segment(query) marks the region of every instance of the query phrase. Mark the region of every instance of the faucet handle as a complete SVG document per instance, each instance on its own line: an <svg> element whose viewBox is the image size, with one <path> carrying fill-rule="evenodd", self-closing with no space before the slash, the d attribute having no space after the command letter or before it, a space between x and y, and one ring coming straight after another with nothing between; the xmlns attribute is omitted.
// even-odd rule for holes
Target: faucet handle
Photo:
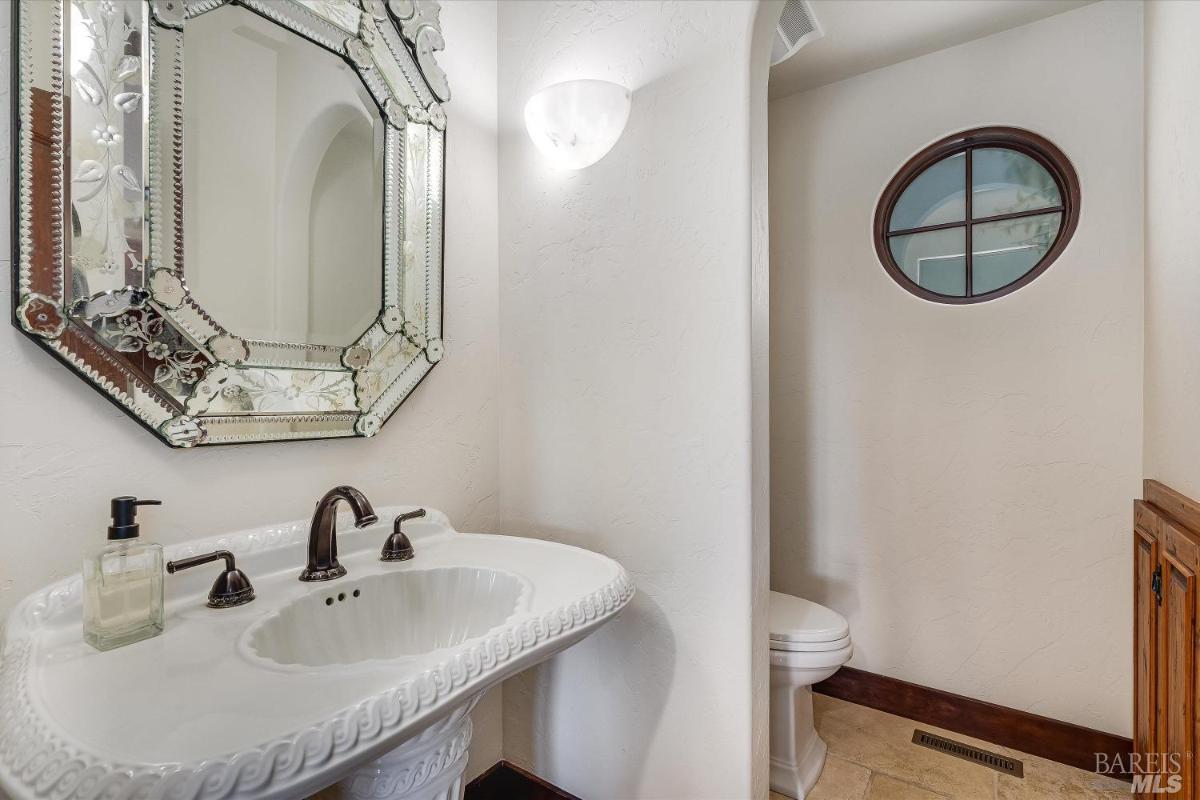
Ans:
<svg viewBox="0 0 1200 800"><path fill-rule="evenodd" d="M425 508L419 508L413 511L398 515L394 521L394 530L399 531L401 524L405 521L412 519L423 518L427 513Z"/></svg>
<svg viewBox="0 0 1200 800"><path fill-rule="evenodd" d="M422 508L414 511L399 515L394 519L394 529L382 548L380 561L404 561L414 558L415 553L411 542L401 528L403 522L412 519L420 518L426 516L426 510Z"/></svg>
<svg viewBox="0 0 1200 800"><path fill-rule="evenodd" d="M255 595L251 582L244 572L236 567L234 554L226 550L218 550L206 554L170 561L166 566L168 573L174 574L178 571L187 569L221 559L225 560L225 568L215 581L209 593L207 605L213 608L229 608L245 604L253 600Z"/></svg>

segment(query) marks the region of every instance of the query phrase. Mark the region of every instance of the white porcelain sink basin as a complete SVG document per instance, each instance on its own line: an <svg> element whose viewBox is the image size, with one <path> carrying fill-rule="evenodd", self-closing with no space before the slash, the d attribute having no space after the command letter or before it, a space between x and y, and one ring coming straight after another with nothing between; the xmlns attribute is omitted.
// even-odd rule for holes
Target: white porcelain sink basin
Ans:
<svg viewBox="0 0 1200 800"><path fill-rule="evenodd" d="M326 590L308 594L249 627L243 639L249 655L281 666L326 667L419 655L454 647L489 632L516 614L521 596L530 590L529 583L510 573L478 567L455 567L430 569L414 569L370 576L358 581L342 580L329 582Z"/></svg>
<svg viewBox="0 0 1200 800"><path fill-rule="evenodd" d="M306 558L308 520L225 535L166 549L168 559L228 548L254 583L258 599L241 607L214 611L204 606L213 571L199 568L167 577L166 630L158 637L101 654L82 642L80 580L76 575L23 599L6 621L0 654L0 795L20 800L215 800L219 798L299 800L339 780L344 796L428 800L458 797L471 731L468 712L485 689L579 641L625 606L634 591L621 565L601 555L555 543L507 536L458 533L438 511L405 526L417 555L407 562L381 562L378 556L393 517L413 507L378 508L380 524L355 531L348 517L339 519L338 548L347 576L319 584L296 580Z"/></svg>

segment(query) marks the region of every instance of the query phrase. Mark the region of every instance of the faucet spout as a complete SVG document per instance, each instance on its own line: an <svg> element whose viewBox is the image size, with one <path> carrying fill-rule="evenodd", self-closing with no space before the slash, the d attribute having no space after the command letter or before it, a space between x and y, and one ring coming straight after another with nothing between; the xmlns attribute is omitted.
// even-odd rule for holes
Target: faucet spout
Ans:
<svg viewBox="0 0 1200 800"><path fill-rule="evenodd" d="M360 491L350 486L338 486L326 493L317 504L310 528L307 565L298 578L302 581L326 581L336 579L346 574L346 569L338 562L336 538L336 519L337 503L344 500L350 507L355 519L354 523L357 528L363 528L376 522L378 518L370 503Z"/></svg>

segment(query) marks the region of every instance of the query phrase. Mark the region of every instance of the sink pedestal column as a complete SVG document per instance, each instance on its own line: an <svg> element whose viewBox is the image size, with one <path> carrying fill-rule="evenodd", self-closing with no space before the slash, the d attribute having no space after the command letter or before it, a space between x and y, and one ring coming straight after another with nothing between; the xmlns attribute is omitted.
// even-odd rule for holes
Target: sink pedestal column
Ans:
<svg viewBox="0 0 1200 800"><path fill-rule="evenodd" d="M472 732L470 713L479 698L477 697L381 758L358 769L337 784L343 797L355 800L462 800L464 790L463 775L466 768Z"/></svg>

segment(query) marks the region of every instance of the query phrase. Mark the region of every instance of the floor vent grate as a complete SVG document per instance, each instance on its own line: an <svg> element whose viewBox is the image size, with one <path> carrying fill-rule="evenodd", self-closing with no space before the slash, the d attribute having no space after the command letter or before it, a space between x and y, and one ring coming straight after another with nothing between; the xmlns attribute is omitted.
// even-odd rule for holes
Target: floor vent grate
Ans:
<svg viewBox="0 0 1200 800"><path fill-rule="evenodd" d="M1023 779L1023 763L1019 760L1010 758L917 729L913 733L912 743L990 768L999 772Z"/></svg>

